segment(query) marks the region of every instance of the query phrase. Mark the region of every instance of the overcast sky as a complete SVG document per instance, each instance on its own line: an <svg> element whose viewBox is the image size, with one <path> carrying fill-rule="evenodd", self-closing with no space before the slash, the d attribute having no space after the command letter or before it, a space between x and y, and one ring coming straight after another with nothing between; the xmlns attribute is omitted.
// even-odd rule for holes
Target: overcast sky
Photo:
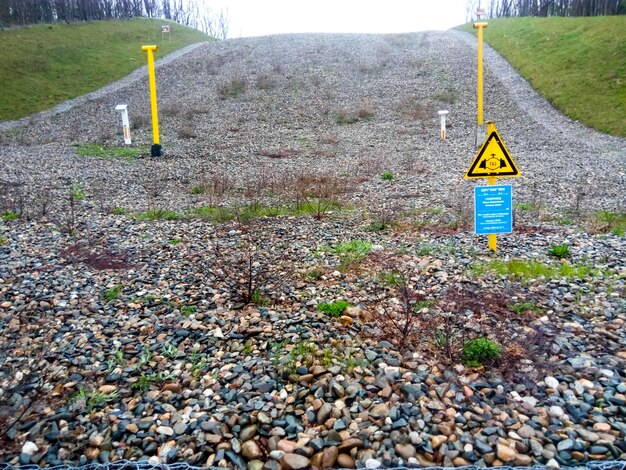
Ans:
<svg viewBox="0 0 626 470"><path fill-rule="evenodd" d="M229 36L232 38L287 33L316 32L389 33L395 33L447 29L465 22L465 13L466 0L301 0L205 0L214 12L223 9L229 19Z"/></svg>

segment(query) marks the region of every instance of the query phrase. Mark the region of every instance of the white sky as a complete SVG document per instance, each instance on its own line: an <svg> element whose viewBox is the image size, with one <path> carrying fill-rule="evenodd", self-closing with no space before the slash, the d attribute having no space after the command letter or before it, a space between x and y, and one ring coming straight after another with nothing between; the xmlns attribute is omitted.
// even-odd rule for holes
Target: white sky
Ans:
<svg viewBox="0 0 626 470"><path fill-rule="evenodd" d="M447 29L465 22L467 0L282 0L204 0L213 12L225 11L229 20L229 31L228 36L232 38L287 33L317 32L378 33L396 33Z"/></svg>

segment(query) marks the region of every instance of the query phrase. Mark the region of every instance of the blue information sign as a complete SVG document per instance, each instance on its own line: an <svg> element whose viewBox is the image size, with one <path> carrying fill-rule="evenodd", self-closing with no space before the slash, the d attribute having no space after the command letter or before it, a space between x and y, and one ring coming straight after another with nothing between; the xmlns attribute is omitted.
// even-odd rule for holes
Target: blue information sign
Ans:
<svg viewBox="0 0 626 470"><path fill-rule="evenodd" d="M474 190L475 202L475 230L476 234L487 234L512 233L512 189L511 185L490 185L488 186L476 186Z"/></svg>

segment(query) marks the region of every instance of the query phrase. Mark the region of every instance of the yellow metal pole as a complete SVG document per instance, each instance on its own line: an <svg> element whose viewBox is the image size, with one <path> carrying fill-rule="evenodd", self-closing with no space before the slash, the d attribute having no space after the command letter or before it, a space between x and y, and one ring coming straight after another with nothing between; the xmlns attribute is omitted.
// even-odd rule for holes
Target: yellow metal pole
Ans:
<svg viewBox="0 0 626 470"><path fill-rule="evenodd" d="M474 23L473 27L478 29L477 36L478 36L477 49L478 53L477 64L477 121L479 126L484 125L483 104L483 29L488 26L488 22L482 22L478 23Z"/></svg>
<svg viewBox="0 0 626 470"><path fill-rule="evenodd" d="M488 247L491 251L496 252L497 250L497 234L488 234ZM490 135L494 131L496 131L496 127L495 122L487 122L487 134ZM497 177L493 176L488 176L488 185L497 185Z"/></svg>
<svg viewBox="0 0 626 470"><path fill-rule="evenodd" d="M142 51L147 52L148 65L149 85L151 105L153 137L153 144L151 150L151 154L153 157L162 155L162 149L160 143L158 121L157 94L156 93L156 83L154 65L154 57L153 52L159 48L155 45L148 45L146 46L142 46Z"/></svg>

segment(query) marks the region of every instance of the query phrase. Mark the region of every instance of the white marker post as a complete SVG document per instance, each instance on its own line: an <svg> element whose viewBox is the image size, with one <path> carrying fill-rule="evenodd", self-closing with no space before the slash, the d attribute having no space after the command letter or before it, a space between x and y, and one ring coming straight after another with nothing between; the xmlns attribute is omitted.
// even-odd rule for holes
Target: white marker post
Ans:
<svg viewBox="0 0 626 470"><path fill-rule="evenodd" d="M115 110L121 112L123 129L124 141L126 145L132 144L131 139L128 114L127 105L123 104L115 106Z"/></svg>
<svg viewBox="0 0 626 470"><path fill-rule="evenodd" d="M442 140L445 140L446 136L446 115L450 112L447 110L440 110L438 113L440 117L441 127L441 136Z"/></svg>

